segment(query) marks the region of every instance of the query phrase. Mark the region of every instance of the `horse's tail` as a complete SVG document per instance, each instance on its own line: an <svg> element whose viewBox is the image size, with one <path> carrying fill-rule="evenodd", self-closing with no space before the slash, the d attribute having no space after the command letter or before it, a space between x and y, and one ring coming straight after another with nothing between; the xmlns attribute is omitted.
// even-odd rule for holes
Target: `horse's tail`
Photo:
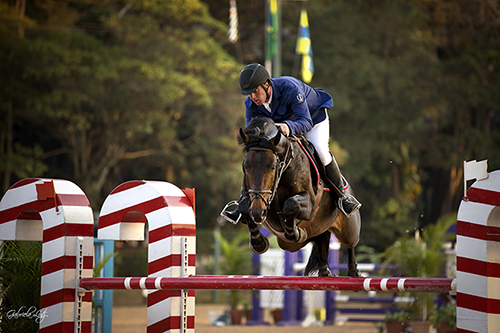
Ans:
<svg viewBox="0 0 500 333"><path fill-rule="evenodd" d="M328 266L328 257L330 237L330 231L326 231L319 235L310 239L314 243L312 251L304 272L304 275L307 276L315 275L316 273L320 276L332 276Z"/></svg>

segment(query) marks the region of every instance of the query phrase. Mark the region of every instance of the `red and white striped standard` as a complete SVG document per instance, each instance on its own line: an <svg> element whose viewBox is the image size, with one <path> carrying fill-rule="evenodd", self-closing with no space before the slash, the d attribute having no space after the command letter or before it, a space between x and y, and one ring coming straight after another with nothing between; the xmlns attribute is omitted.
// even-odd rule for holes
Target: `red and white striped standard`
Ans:
<svg viewBox="0 0 500 333"><path fill-rule="evenodd" d="M195 274L196 229L194 207L194 190L182 190L168 182L144 181L129 181L120 185L113 190L103 204L99 219L98 238L112 240L143 240L145 223L147 218L149 228L148 239L148 277L181 277ZM172 332L189 331L194 332L195 314L195 297L194 290L148 290L148 309L147 332Z"/></svg>
<svg viewBox="0 0 500 333"><path fill-rule="evenodd" d="M457 332L497 332L500 328L500 197L500 171L490 172L488 178L475 182L467 191L468 201L465 197L460 205L457 220L457 278L458 282L457 289Z"/></svg>
<svg viewBox="0 0 500 333"><path fill-rule="evenodd" d="M80 278L92 277L93 255L93 214L87 197L79 187L70 181L32 178L22 180L13 185L5 194L0 203L0 240L42 241L42 265L40 313L44 315L40 323L40 333L90 331L91 327L92 292L88 292L83 295L76 294L76 281ZM75 328L75 312L81 313L79 319Z"/></svg>

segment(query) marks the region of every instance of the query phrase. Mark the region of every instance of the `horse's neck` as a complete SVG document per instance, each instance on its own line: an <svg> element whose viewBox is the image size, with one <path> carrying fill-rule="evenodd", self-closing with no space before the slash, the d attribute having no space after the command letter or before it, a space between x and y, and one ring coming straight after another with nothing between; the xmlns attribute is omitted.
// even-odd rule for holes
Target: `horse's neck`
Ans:
<svg viewBox="0 0 500 333"><path fill-rule="evenodd" d="M295 183L299 178L304 181L311 182L311 174L309 162L308 158L305 153L300 146L300 144L295 140L290 140L291 149L290 154L293 150L293 155L291 163L285 171L283 177L290 181ZM304 183L302 188L306 189L309 188L310 185Z"/></svg>

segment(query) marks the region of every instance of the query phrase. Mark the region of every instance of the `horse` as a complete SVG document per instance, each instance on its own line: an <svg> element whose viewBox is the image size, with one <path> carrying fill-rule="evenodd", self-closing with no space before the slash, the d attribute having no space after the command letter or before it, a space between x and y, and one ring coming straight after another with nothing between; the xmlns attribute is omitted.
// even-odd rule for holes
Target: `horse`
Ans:
<svg viewBox="0 0 500 333"><path fill-rule="evenodd" d="M243 194L238 205L243 223L247 225L250 235L250 247L254 253L261 254L269 250L269 240L259 232L258 225L262 225L277 237L279 248L291 252L296 252L310 242L314 243L313 248L304 272L308 276L316 274L320 276L332 276L328 263L330 235L333 233L348 252L348 276L359 276L354 249L359 241L361 225L361 217L358 210L349 219L339 210L333 197L326 189L323 181L313 182L313 171L308 153L301 148L301 142L295 137L286 137L270 118L264 117L253 118L244 130L240 128L237 142L244 147L243 176ZM344 191L348 194L354 194L350 186Z"/></svg>

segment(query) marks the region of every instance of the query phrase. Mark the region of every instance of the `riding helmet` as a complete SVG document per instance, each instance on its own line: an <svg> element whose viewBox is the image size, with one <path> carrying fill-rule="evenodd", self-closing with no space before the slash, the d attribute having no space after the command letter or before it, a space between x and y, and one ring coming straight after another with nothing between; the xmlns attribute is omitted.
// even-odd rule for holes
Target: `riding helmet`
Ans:
<svg viewBox="0 0 500 333"><path fill-rule="evenodd" d="M242 70L240 74L239 81L241 89L241 95L248 95L254 92L261 85L270 80L270 76L266 68L261 65L257 63L253 63L248 65Z"/></svg>

